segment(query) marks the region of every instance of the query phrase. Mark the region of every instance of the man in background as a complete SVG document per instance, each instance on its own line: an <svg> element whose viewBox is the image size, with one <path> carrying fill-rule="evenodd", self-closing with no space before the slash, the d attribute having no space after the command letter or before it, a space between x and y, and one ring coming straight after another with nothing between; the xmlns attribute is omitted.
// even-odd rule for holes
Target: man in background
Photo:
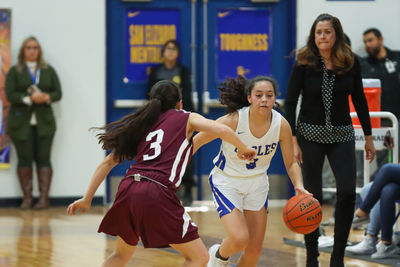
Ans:
<svg viewBox="0 0 400 267"><path fill-rule="evenodd" d="M391 112L396 116L399 122L400 116L400 51L394 51L384 46L384 41L381 32L375 28L370 28L363 32L363 40L368 56L362 61L361 68L363 78L376 78L381 80L381 110ZM377 159L378 169L385 163L388 161L388 151L377 151ZM387 119L382 119L382 126L387 127L392 126L390 121Z"/></svg>

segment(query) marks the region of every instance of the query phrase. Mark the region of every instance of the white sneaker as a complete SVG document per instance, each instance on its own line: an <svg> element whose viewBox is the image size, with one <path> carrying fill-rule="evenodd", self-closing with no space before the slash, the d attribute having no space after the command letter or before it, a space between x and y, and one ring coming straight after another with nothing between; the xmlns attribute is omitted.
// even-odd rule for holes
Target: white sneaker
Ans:
<svg viewBox="0 0 400 267"><path fill-rule="evenodd" d="M220 244L216 244L212 246L211 246L208 251L209 253L209 261L207 265L207 267L223 267L228 266L229 260L224 261L216 257L216 253L220 246Z"/></svg>
<svg viewBox="0 0 400 267"><path fill-rule="evenodd" d="M400 245L400 232L397 231L393 233L392 239L392 243L395 245Z"/></svg>
<svg viewBox="0 0 400 267"><path fill-rule="evenodd" d="M330 247L334 245L334 241L333 237L327 236L319 236L318 241L318 248L323 248Z"/></svg>
<svg viewBox="0 0 400 267"><path fill-rule="evenodd" d="M385 245L381 240L376 247L377 251L373 254L371 256L372 259L378 259L389 258L393 256L398 255L400 254L399 248L395 245L393 243L389 245Z"/></svg>
<svg viewBox="0 0 400 267"><path fill-rule="evenodd" d="M346 252L349 252L353 254L359 255L370 254L374 253L376 250L376 246L377 238L372 236L365 236L363 240L359 243L353 246L347 246L345 249Z"/></svg>
<svg viewBox="0 0 400 267"><path fill-rule="evenodd" d="M359 228L364 225L367 225L368 224L370 220L369 215L368 216L360 217L355 214L354 215L352 223L352 228Z"/></svg>

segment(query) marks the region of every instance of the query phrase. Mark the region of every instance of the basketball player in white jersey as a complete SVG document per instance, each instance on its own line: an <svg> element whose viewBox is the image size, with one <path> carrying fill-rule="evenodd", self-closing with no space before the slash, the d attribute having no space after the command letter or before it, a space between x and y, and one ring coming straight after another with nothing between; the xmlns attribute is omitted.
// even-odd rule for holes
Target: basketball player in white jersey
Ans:
<svg viewBox="0 0 400 267"><path fill-rule="evenodd" d="M216 120L234 129L243 143L256 149L257 154L253 160L240 162L236 157L235 147L226 142L222 142L220 152L214 160L214 168L211 172L209 180L216 208L223 223L227 236L221 244L214 245L209 249L210 259L207 267L228 266L229 257L237 252L244 251L236 266L256 266L261 252L266 229L269 183L267 173L271 160L280 142L284 162L289 176L298 194L311 194L304 189L300 168L294 157L292 141L292 134L291 129L286 119L273 109L276 101L276 84L274 80L266 76L258 76L248 82L243 76L239 76L235 79L227 79L220 88L220 102L227 106L227 114ZM203 144L211 141L217 137L206 133L200 133L194 137L194 151Z"/></svg>

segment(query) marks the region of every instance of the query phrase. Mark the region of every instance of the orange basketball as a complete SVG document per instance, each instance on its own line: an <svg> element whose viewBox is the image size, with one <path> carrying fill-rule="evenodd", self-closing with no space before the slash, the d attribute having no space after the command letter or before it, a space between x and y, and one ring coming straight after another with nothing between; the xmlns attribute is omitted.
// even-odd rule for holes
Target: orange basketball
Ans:
<svg viewBox="0 0 400 267"><path fill-rule="evenodd" d="M283 218L285 223L288 228L294 232L303 234L307 234L313 232L319 225L322 219L322 209L318 200L309 195L301 194L291 197L287 202L283 210Z"/></svg>

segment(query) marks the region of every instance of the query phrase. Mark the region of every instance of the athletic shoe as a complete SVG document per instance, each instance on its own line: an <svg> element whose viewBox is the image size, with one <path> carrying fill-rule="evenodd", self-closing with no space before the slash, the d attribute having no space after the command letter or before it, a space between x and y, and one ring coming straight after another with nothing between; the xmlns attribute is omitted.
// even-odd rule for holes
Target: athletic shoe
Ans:
<svg viewBox="0 0 400 267"><path fill-rule="evenodd" d="M209 252L209 261L207 265L207 267L223 267L228 266L229 260L224 261L216 257L216 253L218 250L220 246L220 244L216 244L212 246L211 246L208 252Z"/></svg>
<svg viewBox="0 0 400 267"><path fill-rule="evenodd" d="M392 238L392 243L395 245L400 246L400 232L397 231L393 233Z"/></svg>
<svg viewBox="0 0 400 267"><path fill-rule="evenodd" d="M330 247L334 245L334 241L333 237L329 236L321 236L323 235L319 236L318 241L318 248L323 248Z"/></svg>
<svg viewBox="0 0 400 267"><path fill-rule="evenodd" d="M369 216L360 217L356 215L355 214L352 222L352 228L356 228L360 227L365 224L368 224L370 219Z"/></svg>
<svg viewBox="0 0 400 267"><path fill-rule="evenodd" d="M398 247L392 243L393 244L387 245L381 242L377 243L379 244L376 246L377 251L373 254L371 256L372 259L376 259L391 258L391 257L400 255L400 252Z"/></svg>
<svg viewBox="0 0 400 267"><path fill-rule="evenodd" d="M377 238L373 236L365 236L363 240L359 243L353 246L347 246L345 249L346 252L349 252L353 254L360 255L368 254L369 255L375 252L376 250L376 248Z"/></svg>

